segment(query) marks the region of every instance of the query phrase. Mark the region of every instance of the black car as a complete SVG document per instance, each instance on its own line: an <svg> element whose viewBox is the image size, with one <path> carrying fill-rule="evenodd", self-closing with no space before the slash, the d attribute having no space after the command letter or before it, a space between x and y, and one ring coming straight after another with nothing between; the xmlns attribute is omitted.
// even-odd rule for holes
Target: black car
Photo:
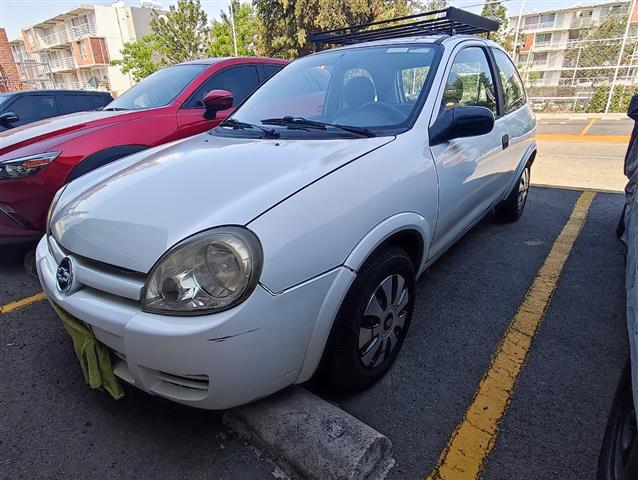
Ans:
<svg viewBox="0 0 638 480"><path fill-rule="evenodd" d="M112 96L107 92L75 90L30 90L5 93L0 93L0 132L12 128L47 118L82 111L89 111L102 108L113 100Z"/></svg>

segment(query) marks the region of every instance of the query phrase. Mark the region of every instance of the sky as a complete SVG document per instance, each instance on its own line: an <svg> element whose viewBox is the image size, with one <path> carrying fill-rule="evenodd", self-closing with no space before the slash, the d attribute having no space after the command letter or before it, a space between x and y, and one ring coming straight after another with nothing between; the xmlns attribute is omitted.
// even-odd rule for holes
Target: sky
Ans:
<svg viewBox="0 0 638 480"><path fill-rule="evenodd" d="M96 4L111 5L115 0L0 0L0 26L6 29L9 40L20 36L21 29L52 17L58 14L71 9L80 4ZM549 10L569 7L577 4L586 5L597 3L605 3L606 0L504 0L509 15L517 15L524 4L524 12L536 10ZM227 9L230 0L201 0L202 5L209 18L218 18L220 10ZM484 0L450 0L450 4L454 6L468 9L479 13ZM165 8L177 2L173 0L154 0ZM127 4L133 6L139 6L139 0L123 0Z"/></svg>

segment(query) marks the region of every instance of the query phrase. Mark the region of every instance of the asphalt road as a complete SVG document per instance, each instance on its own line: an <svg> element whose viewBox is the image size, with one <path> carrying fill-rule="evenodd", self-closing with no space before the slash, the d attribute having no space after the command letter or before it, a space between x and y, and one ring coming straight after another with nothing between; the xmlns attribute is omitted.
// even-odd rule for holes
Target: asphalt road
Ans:
<svg viewBox="0 0 638 480"><path fill-rule="evenodd" d="M0 424L0 478L232 478L272 478L271 468L250 449L227 434L220 425L220 415L173 406L129 389L126 398L116 403L101 392L93 392L83 383L70 343L47 303L40 302L0 317L0 400L3 420ZM315 391L388 436L394 442L396 464L389 476L394 479L420 479L429 474L471 401L492 354L580 195L578 191L532 188L525 215L515 224L503 225L488 217L444 256L419 280L415 317L405 347L391 371L380 383L358 396L341 399L315 387ZM487 479L572 479L593 478L610 402L627 353L624 317L624 251L614 234L623 199L620 195L598 193L594 199L586 223L573 248L513 394L482 476ZM37 280L23 272L19 252L4 247L0 254L0 305L39 292Z"/></svg>
<svg viewBox="0 0 638 480"><path fill-rule="evenodd" d="M630 135L633 125L633 121L626 117L604 118L596 118L594 122L590 125L593 119L586 117L555 114L557 115L539 117L537 123L537 133L541 135L577 135L581 134L594 135Z"/></svg>

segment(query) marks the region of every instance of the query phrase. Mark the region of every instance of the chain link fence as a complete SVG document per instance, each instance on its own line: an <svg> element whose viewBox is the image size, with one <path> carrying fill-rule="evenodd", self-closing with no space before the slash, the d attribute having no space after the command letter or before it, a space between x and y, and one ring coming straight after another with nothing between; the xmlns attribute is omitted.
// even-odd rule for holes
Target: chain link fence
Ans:
<svg viewBox="0 0 638 480"><path fill-rule="evenodd" d="M585 28L570 30L568 39L563 36L560 41L551 41L552 35L540 33L530 35L531 44L523 45L514 56L533 106L537 111L552 112L578 112L597 113L626 112L631 95L638 93L638 23L631 22L627 15L607 16L601 23L593 23Z"/></svg>

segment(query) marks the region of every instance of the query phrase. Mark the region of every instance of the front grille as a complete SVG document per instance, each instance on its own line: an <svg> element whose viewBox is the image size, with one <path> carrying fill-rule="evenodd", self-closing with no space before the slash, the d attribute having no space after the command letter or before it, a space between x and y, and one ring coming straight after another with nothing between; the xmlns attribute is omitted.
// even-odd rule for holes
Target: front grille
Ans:
<svg viewBox="0 0 638 480"><path fill-rule="evenodd" d="M167 372L158 371L155 377L162 381L178 387L202 391L207 391L209 387L208 375L178 375L166 373Z"/></svg>

